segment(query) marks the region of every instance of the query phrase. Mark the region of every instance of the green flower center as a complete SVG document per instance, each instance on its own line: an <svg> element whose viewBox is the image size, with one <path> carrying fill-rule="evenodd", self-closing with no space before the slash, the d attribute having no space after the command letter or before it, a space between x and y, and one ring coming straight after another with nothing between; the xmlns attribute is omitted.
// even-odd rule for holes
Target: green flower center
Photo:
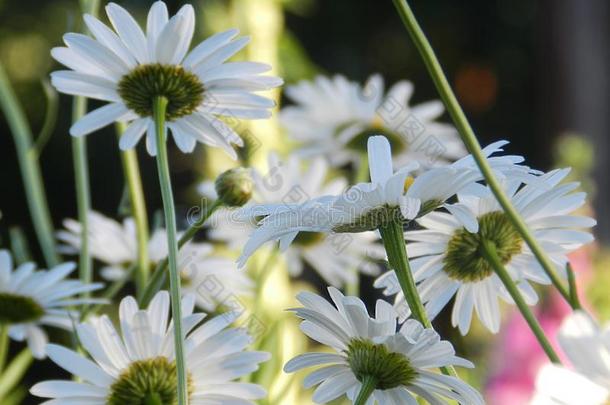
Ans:
<svg viewBox="0 0 610 405"><path fill-rule="evenodd" d="M168 101L166 119L171 121L194 112L203 101L204 87L197 75L184 69L183 67L175 65L150 64L146 65L140 65L127 74L123 76L118 84L118 93L128 108L134 111L142 117L153 116L153 101L155 97L164 96Z"/></svg>
<svg viewBox="0 0 610 405"><path fill-rule="evenodd" d="M414 380L417 376L417 372L407 357L400 353L390 352L387 346L380 344L376 344L366 339L353 339L349 344L346 353L348 359L348 363L356 378L361 382L367 377L373 378L376 383L376 389L384 390L412 384Z"/></svg>
<svg viewBox="0 0 610 405"><path fill-rule="evenodd" d="M318 232L299 232L295 239L294 239L293 243L301 247L308 247L316 245L324 240L325 234Z"/></svg>
<svg viewBox="0 0 610 405"><path fill-rule="evenodd" d="M478 233L471 233L464 229L457 230L449 241L444 261L444 270L450 278L468 283L481 281L493 274L493 269L480 252L483 240L487 240L495 245L498 256L503 265L507 264L513 256L520 253L522 248L522 239L504 213L498 211L485 214L478 218L479 228Z"/></svg>
<svg viewBox="0 0 610 405"><path fill-rule="evenodd" d="M45 312L43 307L31 297L4 292L0 292L0 324L12 324L32 322L41 318Z"/></svg>
<svg viewBox="0 0 610 405"><path fill-rule="evenodd" d="M165 357L158 357L134 362L124 371L110 387L110 391L106 403L108 405L173 405L178 404L177 393L177 375L175 362L169 360ZM193 389L192 384L191 377L189 374L188 379L188 392L190 397Z"/></svg>
<svg viewBox="0 0 610 405"><path fill-rule="evenodd" d="M331 231L338 233L356 233L374 230L397 219L402 220L402 216L398 207L394 207L387 205L372 208L362 215L356 218L349 223L345 223L334 227Z"/></svg>
<svg viewBox="0 0 610 405"><path fill-rule="evenodd" d="M382 122L376 122L356 135L346 144L347 148L357 151L365 153L367 152L368 139L370 136L381 135L385 136L390 143L393 154L398 154L406 151L408 145L405 139L399 134L385 127ZM353 123L350 122L338 128L337 133L339 133L344 129Z"/></svg>

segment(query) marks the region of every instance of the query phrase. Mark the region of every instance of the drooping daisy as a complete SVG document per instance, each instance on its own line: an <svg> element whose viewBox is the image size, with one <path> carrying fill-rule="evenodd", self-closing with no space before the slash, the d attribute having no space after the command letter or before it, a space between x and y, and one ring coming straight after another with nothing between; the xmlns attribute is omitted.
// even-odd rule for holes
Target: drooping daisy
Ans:
<svg viewBox="0 0 610 405"><path fill-rule="evenodd" d="M50 52L56 60L70 69L51 73L52 83L60 92L102 100L110 103L87 114L72 126L70 133L74 136L84 136L116 121L131 123L119 141L121 149L133 148L146 131L147 149L152 156L156 154L155 130L152 115L152 102L155 96L165 96L169 102L166 115L166 128L171 132L178 147L184 152L191 152L198 142L222 148L233 157L237 157L231 144L243 145L241 138L218 117L227 116L234 118L257 119L269 117L274 101L253 93L282 85L282 81L275 77L259 75L272 69L268 65L252 62L225 62L247 44L248 37L235 39L239 31L234 29L213 35L188 52L195 27L194 7L185 4L170 20L165 3L157 0L149 11L145 33L127 11L115 3L109 3L105 8L114 31L92 16L84 15L85 22L93 37L70 32L63 37L66 47L55 48Z"/></svg>
<svg viewBox="0 0 610 405"><path fill-rule="evenodd" d="M119 311L120 323L120 334L106 315L78 325L76 329L80 342L92 359L61 346L50 344L46 349L48 356L57 364L82 381L52 380L39 383L30 389L32 395L55 399L47 403L104 405L147 404L177 404L177 381L173 339L173 323L169 318L169 294L162 290L153 299L147 309L139 309L134 297L126 297L121 302ZM235 316L229 313L217 316L198 326L206 315L202 313L193 313L194 297L185 297L182 303L188 385L189 403L194 404L254 404L254 400L262 398L267 394L259 385L242 382L238 379L257 370L260 363L269 359L269 353L245 351L252 339L244 329L228 328Z"/></svg>
<svg viewBox="0 0 610 405"><path fill-rule="evenodd" d="M263 218L245 246L239 261L241 265L263 244L271 240L280 240L280 244L288 245L297 232L342 233L355 233L376 230L382 225L392 220L411 220L441 206L462 217L462 207L458 205L448 205L444 202L461 191L473 188L482 177L472 158L467 157L449 166L430 169L413 178L412 173L418 166L416 161L396 171L393 170L390 142L383 136L368 137L368 154L371 182L358 184L339 195L327 195L307 200L301 203L285 204L281 207L273 205L256 205L245 212L253 213L250 217ZM518 165L522 157L509 155L490 158L490 163L495 171L519 176L524 179L531 175L529 167ZM499 142L484 148L484 153L487 157L501 150L505 142Z"/></svg>
<svg viewBox="0 0 610 405"><path fill-rule="evenodd" d="M250 234L256 230L256 218L269 212L289 209L295 203L327 194L338 194L345 189L347 182L341 177L328 181L329 169L327 162L323 158L312 159L308 166L304 166L300 158L293 154L284 161L280 160L276 153L271 153L268 157L268 172L264 175L256 170L251 170L254 183L252 200L239 211L227 209L221 210L210 219L209 223L213 226L209 233L211 238L225 242L232 248L241 248L247 241ZM293 232L279 247L284 251L290 274L294 276L300 275L306 266L310 266L322 276L326 282L336 287L355 281L356 275L353 269L371 275L377 274L378 268L373 261L385 258L382 246L378 244L375 235L327 235L315 232ZM200 191L205 195L215 198L209 182L201 184Z"/></svg>
<svg viewBox="0 0 610 405"><path fill-rule="evenodd" d="M491 241L495 244L499 257L529 305L537 303L537 295L530 283L550 284L550 280L528 247L506 216L489 189L481 187L480 196L459 195L460 215L438 212L432 212L416 221L426 229L404 232L412 270L421 298L432 318L456 295L452 316L452 325L459 327L461 334L466 334L470 327L473 309L482 322L491 332L496 333L500 326L499 297L510 303L512 299L488 262L484 259L479 250L484 240ZM585 193L571 191L578 187L577 183L559 184L569 171L564 169L548 172L524 187L520 181L509 181L506 185L506 192L513 204L548 254L558 273L566 276L567 254L593 240L592 234L576 229L592 227L596 222L590 218L571 214L585 203ZM397 294L396 303L401 309L407 309L395 273L389 271L376 281L376 287L385 288L385 295ZM401 315L408 316L408 310Z"/></svg>
<svg viewBox="0 0 610 405"><path fill-rule="evenodd" d="M101 283L85 284L78 280L65 279L76 269L75 263L64 263L56 266L49 270L42 270L36 271L35 263L24 263L14 269L10 253L5 250L0 250L0 323L8 327L8 333L11 338L17 341L26 341L34 357L38 359L45 358L44 349L48 339L42 326L52 326L71 331L74 320L79 320L79 312L71 308L79 305L101 303L106 301L90 298L78 298L78 294L94 291L103 287Z"/></svg>
<svg viewBox="0 0 610 405"><path fill-rule="evenodd" d="M397 164L402 165L412 161L419 161L426 164L445 163L465 155L465 150L456 130L450 125L435 121L445 112L441 101L431 101L415 106L409 106L409 101L413 92L413 84L407 81L399 81L385 93L383 78L376 73L368 79L364 86L348 80L343 76L337 75L331 78L319 76L312 81L302 81L295 85L286 87L286 94L296 105L283 108L280 114L280 120L287 130L290 137L302 143L300 153L306 156L324 156L334 166L339 166L349 163L358 163L366 148L368 136L382 134L388 138L392 144Z"/></svg>
<svg viewBox="0 0 610 405"><path fill-rule="evenodd" d="M178 262L182 283L182 293L193 293L197 298L197 306L212 312L218 303L224 301L227 295L248 296L253 293L254 283L245 272L238 270L233 260L215 254L212 244L191 241L181 248L179 252ZM92 256L108 266L101 269L101 276L110 281L119 280L127 274L127 268L137 262L137 238L133 218L126 218L121 224L92 210L89 214L89 247ZM58 232L58 239L65 244L61 248L62 252L68 254L78 254L81 243L81 226L77 221L70 219L64 221L65 230ZM166 231L158 228L150 238L148 247L151 264L155 265L167 257L167 246ZM207 290L213 286L217 290ZM217 291L222 286L222 292Z"/></svg>
<svg viewBox="0 0 610 405"><path fill-rule="evenodd" d="M530 405L604 405L610 403L610 325L601 328L586 314L580 311L576 311L568 316L563 323L558 336L559 343L570 362L573 370L553 365L545 365L539 372L536 383L536 393Z"/></svg>
<svg viewBox="0 0 610 405"><path fill-rule="evenodd" d="M454 377L442 375L432 371L440 367L452 365L467 367L473 367L472 363L457 356L450 342L441 340L438 334L432 329L424 329L420 323L411 319L404 323L397 332L397 316L391 305L381 300L377 301L375 318L370 317L364 304L358 297L346 297L331 286L328 290L334 306L318 295L307 292L300 293L297 297L304 307L293 310L302 319L301 330L312 339L333 349L337 353L306 353L293 358L284 367L285 372L293 372L312 366L324 366L307 375L303 383L306 389L318 385L313 395L313 401L317 403L327 403L345 394L352 401L356 398L364 381L373 381L375 388L367 404L371 404L376 400L379 405L404 404L417 405L416 395L433 404L449 404L451 399L464 404L475 405L484 403L479 393L467 384Z"/></svg>

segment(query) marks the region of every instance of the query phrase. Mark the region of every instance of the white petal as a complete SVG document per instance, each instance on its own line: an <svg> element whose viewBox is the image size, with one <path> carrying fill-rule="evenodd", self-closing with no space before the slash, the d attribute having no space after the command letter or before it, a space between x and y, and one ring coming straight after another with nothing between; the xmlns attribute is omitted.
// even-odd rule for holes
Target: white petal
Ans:
<svg viewBox="0 0 610 405"><path fill-rule="evenodd" d="M70 373L100 387L109 387L114 381L111 377L100 369L96 364L73 351L57 345L49 344L46 349L47 355L56 363Z"/></svg>
<svg viewBox="0 0 610 405"><path fill-rule="evenodd" d="M125 150L133 148L139 141L146 130L147 129L150 118L140 118L132 122L121 136L119 143L120 149Z"/></svg>
<svg viewBox="0 0 610 405"><path fill-rule="evenodd" d="M109 3L106 7L107 14L113 26L123 42L131 51L139 63L143 64L149 62L147 47L147 42L143 32L132 16L123 8L115 3Z"/></svg>
<svg viewBox="0 0 610 405"><path fill-rule="evenodd" d="M117 35L108 27L96 18L88 14L85 14L84 19L87 26L91 32L98 41L116 54L128 67L133 68L136 64L136 60Z"/></svg>
<svg viewBox="0 0 610 405"><path fill-rule="evenodd" d="M156 60L156 49L158 36L162 31L168 21L168 11L164 1L156 1L150 9L147 19L147 35L149 59L153 61Z"/></svg>
<svg viewBox="0 0 610 405"><path fill-rule="evenodd" d="M371 183L384 184L393 174L391 149L389 141L384 136L372 136L368 138L367 146L369 166L370 168Z"/></svg>
<svg viewBox="0 0 610 405"><path fill-rule="evenodd" d="M68 47L84 59L86 59L97 68L105 73L111 79L117 81L125 74L129 71L129 67L113 52L93 39L83 34L67 33L63 38Z"/></svg>
<svg viewBox="0 0 610 405"><path fill-rule="evenodd" d="M51 74L51 82L56 89L63 93L72 95L83 96L90 98L120 103L121 99L116 91L116 84L99 76L73 71L56 71Z"/></svg>
<svg viewBox="0 0 610 405"><path fill-rule="evenodd" d="M205 58L207 57L223 46L229 43L240 31L236 29L232 29L218 33L208 38L195 47L183 61L183 65L188 68L191 69Z"/></svg>
<svg viewBox="0 0 610 405"><path fill-rule="evenodd" d="M119 120L130 112L125 105L121 103L112 103L90 112L77 121L70 129L70 134L73 136L81 136L86 135Z"/></svg>

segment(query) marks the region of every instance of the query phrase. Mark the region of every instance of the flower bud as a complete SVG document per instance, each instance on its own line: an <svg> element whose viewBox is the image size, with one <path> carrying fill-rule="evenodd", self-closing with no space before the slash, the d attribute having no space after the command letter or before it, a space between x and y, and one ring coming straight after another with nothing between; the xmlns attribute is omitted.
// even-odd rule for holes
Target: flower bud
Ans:
<svg viewBox="0 0 610 405"><path fill-rule="evenodd" d="M224 204L230 207L238 207L242 206L250 200L253 190L253 183L248 169L237 167L229 170L221 174L215 181L215 188L219 198Z"/></svg>

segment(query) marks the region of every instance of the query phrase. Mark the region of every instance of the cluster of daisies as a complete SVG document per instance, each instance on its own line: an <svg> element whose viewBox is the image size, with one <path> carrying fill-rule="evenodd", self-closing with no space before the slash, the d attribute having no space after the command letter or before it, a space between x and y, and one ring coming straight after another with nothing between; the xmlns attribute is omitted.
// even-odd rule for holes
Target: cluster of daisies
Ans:
<svg viewBox="0 0 610 405"><path fill-rule="evenodd" d="M287 157L269 153L267 171L238 169L222 181L201 183L198 189L208 199L222 202L209 221L208 242L189 241L178 251L188 403L196 404L248 404L267 395L264 388L247 380L271 354L251 349L253 339L245 329L233 326L238 314L224 309L220 298L204 287L218 278L229 295L255 295L257 281L246 272L250 256L276 242L291 277L313 269L328 286L328 299L306 291L296 296L302 306L291 310L302 320L301 331L326 349L299 355L283 365L287 374L315 366L302 382L305 389L316 387L311 397L315 403L327 403L344 396L355 404L446 404L483 405L481 393L451 373L453 366L474 367L470 361L457 356L452 344L412 317L396 270L384 265L388 257L380 233L390 224L399 224L417 292L430 320L451 304L451 323L465 336L471 328L473 313L491 333L501 329L501 301L512 304L513 298L481 250L490 243L528 306L538 301L535 285L551 285L551 280L495 198L471 155L467 155L453 126L438 121L444 106L437 100L409 107L413 85L402 81L385 91L382 78L375 74L362 86L341 76L299 83L285 90L292 104L280 111L280 122L300 148ZM152 99L163 95L168 102L163 130L171 134L179 150L192 153L197 143L220 147L234 159L243 141L224 118L267 119L275 102L256 93L278 87L283 80L266 74L272 67L255 61L226 62L249 42L234 29L218 33L190 49L195 26L194 8L186 5L170 18L164 2L156 1L148 13L145 32L125 9L112 2L105 7L112 28L90 15L83 17L91 35L69 33L64 36L65 47L52 49L52 56L69 69L52 73L52 84L61 92L108 102L79 119L69 131L74 136L84 136L117 121L127 125L120 139L120 149L134 148L145 134L148 154L156 156L158 148ZM0 320L13 340L26 340L35 358L47 357L74 376L73 380L44 381L33 386L30 392L52 404L178 404L178 376L169 293L161 289L146 306L129 296L120 299L117 328L109 316L87 316L76 309L107 302L92 296L105 285L68 279L76 266L70 262L39 272L31 262L14 266L9 252L0 251ZM502 153L507 142L499 141L482 150L509 199L546 252L557 273L567 279L568 254L592 241L593 219L575 213L586 202L576 183L564 181L570 170L560 169L545 173L524 166L522 157ZM533 404L605 404L610 396L610 335L585 313L575 312L562 327L559 340L574 369L548 365L541 371ZM105 282L128 281L138 258L137 230L132 217L120 222L92 210L89 214L86 236L80 223L69 218L57 235L61 254L79 254L85 240L91 255L101 265L99 275ZM377 277L373 283L388 300L378 300L372 317L361 299L339 292L358 283L361 274ZM167 230L158 227L147 244L151 265L162 263L168 255ZM44 326L60 327L75 332L81 351L47 343ZM242 252L237 261L217 251L219 244ZM216 313L210 320L203 311Z"/></svg>

